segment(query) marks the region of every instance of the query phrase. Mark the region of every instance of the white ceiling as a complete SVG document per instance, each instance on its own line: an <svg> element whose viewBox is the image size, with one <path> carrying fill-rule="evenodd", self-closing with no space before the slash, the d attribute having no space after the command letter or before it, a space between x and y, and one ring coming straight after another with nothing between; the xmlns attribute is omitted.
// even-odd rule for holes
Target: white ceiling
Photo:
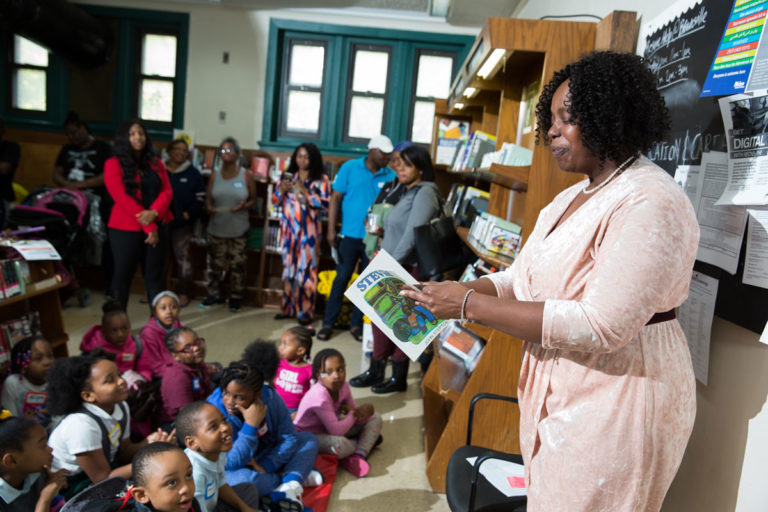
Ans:
<svg viewBox="0 0 768 512"><path fill-rule="evenodd" d="M359 16L382 16L424 18L430 17L430 7L432 0L165 0L180 3L218 5L223 7L259 10L292 8L293 9L311 9L334 10L353 13ZM450 5L445 19L448 24L463 26L482 26L487 17L512 17L528 0L450 0Z"/></svg>

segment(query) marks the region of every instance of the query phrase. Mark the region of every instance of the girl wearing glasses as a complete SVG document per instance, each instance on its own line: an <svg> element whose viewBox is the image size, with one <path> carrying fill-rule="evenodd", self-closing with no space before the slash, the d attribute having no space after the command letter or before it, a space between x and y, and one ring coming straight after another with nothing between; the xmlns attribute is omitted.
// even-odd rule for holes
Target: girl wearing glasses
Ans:
<svg viewBox="0 0 768 512"><path fill-rule="evenodd" d="M203 400L210 394L213 389L208 368L204 360L206 353L205 339L199 337L195 331L188 327L180 327L170 332L165 338L165 343L174 360L166 364L161 381L160 391L162 403L157 423L162 426L173 422L182 407L194 401Z"/></svg>
<svg viewBox="0 0 768 512"><path fill-rule="evenodd" d="M220 289L221 277L228 265L230 273L229 311L236 312L240 309L245 284L247 232L249 228L249 210L254 204L256 193L255 183L250 173L240 166L240 147L234 138L228 137L218 146L222 162L222 170L214 170L208 182L205 206L209 215L208 232L208 260L207 265L208 295L200 305L204 308L223 302Z"/></svg>

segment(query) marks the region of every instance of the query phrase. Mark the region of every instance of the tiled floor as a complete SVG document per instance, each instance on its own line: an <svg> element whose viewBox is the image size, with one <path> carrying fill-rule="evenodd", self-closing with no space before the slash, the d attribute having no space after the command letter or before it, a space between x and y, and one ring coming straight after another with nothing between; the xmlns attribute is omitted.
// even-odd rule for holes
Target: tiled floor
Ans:
<svg viewBox="0 0 768 512"><path fill-rule="evenodd" d="M367 389L352 389L357 402L371 402L384 419L383 433L384 443L370 455L371 474L359 480L340 468L328 508L328 512L390 512L394 510L409 512L448 511L445 495L432 493L425 474L421 393L419 387L419 365L410 365L409 388L406 392L387 395L374 395ZM283 331L293 324L288 320L274 321L275 310L244 307L239 313L233 314L223 305L204 310L198 307L198 302L193 302L181 312L181 321L195 330L208 341L207 360L227 363L239 357L247 343L257 338L278 340ZM93 325L100 322L102 297L94 293L91 307L83 308L69 306L64 309L65 324L70 336L69 354L77 354L82 336ZM368 367L362 356L360 344L345 331L339 332L328 342L314 341L313 352L328 346L340 350L346 359L349 379ZM134 333L138 332L148 318L148 307L138 302L139 296L132 296L128 309Z"/></svg>

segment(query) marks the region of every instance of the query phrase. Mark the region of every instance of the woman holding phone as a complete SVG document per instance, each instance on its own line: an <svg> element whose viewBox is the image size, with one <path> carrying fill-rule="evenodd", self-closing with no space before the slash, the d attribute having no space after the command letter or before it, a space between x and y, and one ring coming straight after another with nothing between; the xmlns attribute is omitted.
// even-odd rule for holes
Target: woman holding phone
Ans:
<svg viewBox="0 0 768 512"><path fill-rule="evenodd" d="M322 240L322 212L328 209L330 193L330 181L324 173L321 153L313 143L302 143L293 152L288 169L284 172L280 184L276 186L271 200L281 211L281 232L283 263L281 311L274 318L279 319L296 317L301 325L309 325L312 321L314 312L317 284L318 243Z"/></svg>

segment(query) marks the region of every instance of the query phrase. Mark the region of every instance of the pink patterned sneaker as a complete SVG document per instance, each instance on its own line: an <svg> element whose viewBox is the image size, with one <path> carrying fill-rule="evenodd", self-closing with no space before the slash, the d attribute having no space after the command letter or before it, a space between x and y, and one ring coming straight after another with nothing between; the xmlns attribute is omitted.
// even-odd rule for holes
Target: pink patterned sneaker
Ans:
<svg viewBox="0 0 768 512"><path fill-rule="evenodd" d="M339 461L340 465L349 472L358 477L364 477L370 472L370 466L362 456L357 454L354 454Z"/></svg>

